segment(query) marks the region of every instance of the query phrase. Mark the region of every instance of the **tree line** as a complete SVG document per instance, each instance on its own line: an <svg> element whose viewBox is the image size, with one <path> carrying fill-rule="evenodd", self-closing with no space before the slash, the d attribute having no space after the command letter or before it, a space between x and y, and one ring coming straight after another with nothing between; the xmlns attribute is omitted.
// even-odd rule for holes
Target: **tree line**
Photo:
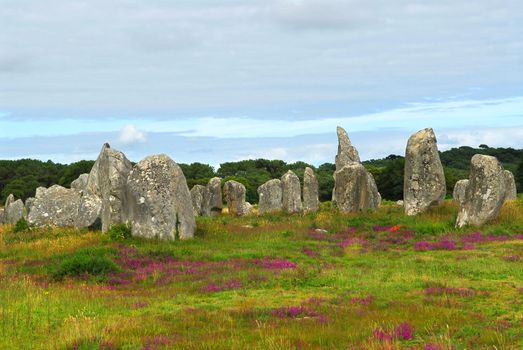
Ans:
<svg viewBox="0 0 523 350"><path fill-rule="evenodd" d="M304 169L308 166L314 169L319 183L319 193L321 201L327 201L331 199L334 183L333 174L336 166L331 163L325 163L317 167L303 162L287 163L281 160L256 159L222 163L217 170L209 165L197 162L190 164L180 164L187 180L189 188L197 184L205 185L209 179L215 176L221 177L223 181L235 180L245 185L247 201L254 203L258 202L257 188L266 181L275 178L280 178L287 170L292 170L303 180ZM47 187L57 184L67 187L82 173L88 173L95 162L85 160L66 165L49 161L45 162L31 159L22 159L11 161L0 161L0 202L4 202L8 195L12 193L18 198L25 199L34 196L36 188L40 186ZM514 173L518 187L518 192L523 192L523 150L518 150L511 148L492 148L482 144L479 148L465 147L455 148L439 153L444 167L448 194L452 193L455 183L461 179L468 178L470 164L470 160L474 154L483 154L495 156L503 163L504 167ZM396 155L391 155L381 159L375 159L363 162L364 166L373 174L382 197L389 200L398 200L403 198L403 191L404 157Z"/></svg>

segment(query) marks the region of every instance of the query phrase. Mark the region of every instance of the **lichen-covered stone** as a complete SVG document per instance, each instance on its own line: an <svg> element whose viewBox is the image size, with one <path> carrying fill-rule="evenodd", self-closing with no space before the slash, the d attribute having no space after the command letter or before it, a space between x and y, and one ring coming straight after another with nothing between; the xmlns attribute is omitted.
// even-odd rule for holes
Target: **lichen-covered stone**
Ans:
<svg viewBox="0 0 523 350"><path fill-rule="evenodd" d="M132 164L125 156L122 152L112 149L106 142L103 147L89 175L80 206L80 210L85 210L92 209L88 212L93 215L86 215L84 218L91 217L93 222L78 220L80 224L91 226L96 220L100 220L102 224L102 231L105 232L109 229L111 225L124 222L123 212L123 208L126 197L126 186L128 175L132 168ZM98 211L93 208L93 203L101 202L101 206L98 217L93 216Z"/></svg>
<svg viewBox="0 0 523 350"><path fill-rule="evenodd" d="M289 213L298 213L302 211L301 186L300 181L298 177L293 171L289 170L288 172L281 177L282 189L282 208L284 212Z"/></svg>
<svg viewBox="0 0 523 350"><path fill-rule="evenodd" d="M209 196L210 215L217 215L222 213L223 206L223 202L221 184L221 180L218 176L210 179L207 185L208 192Z"/></svg>
<svg viewBox="0 0 523 350"><path fill-rule="evenodd" d="M164 154L147 157L134 166L129 174L127 184L127 199L125 203L124 211L127 222L132 225L132 235L137 237L156 238L167 240L175 240L177 236L181 239L188 239L193 238L196 227L191 197L184 174L178 164Z"/></svg>
<svg viewBox="0 0 523 350"><path fill-rule="evenodd" d="M224 185L224 193L230 215L243 216L250 214L252 207L245 199L246 197L246 189L244 185L234 180L229 180Z"/></svg>
<svg viewBox="0 0 523 350"><path fill-rule="evenodd" d="M512 172L508 170L504 170L505 187L506 191L506 195L505 199L507 200L516 199L517 197L517 189L515 180L514 176Z"/></svg>
<svg viewBox="0 0 523 350"><path fill-rule="evenodd" d="M352 162L336 172L336 180L337 184L335 188L336 206L341 212L354 212L365 211L369 209L374 209L378 208L381 202L381 197L377 189L373 176L365 168L361 163Z"/></svg>
<svg viewBox="0 0 523 350"><path fill-rule="evenodd" d="M89 174L82 174L70 184L72 189L80 190L84 191L87 187L88 180L89 178Z"/></svg>
<svg viewBox="0 0 523 350"><path fill-rule="evenodd" d="M461 204L463 204L465 200L466 192L469 185L469 181L468 179L464 179L456 182L453 192L453 199L457 202Z"/></svg>
<svg viewBox="0 0 523 350"><path fill-rule="evenodd" d="M338 153L336 157L336 170L333 175L335 183L332 195L332 200L333 206L343 212L357 212L363 210L379 208L381 201L381 196L378 191L374 178L365 168L361 163L357 150L351 144L346 132L342 127L337 127L338 141Z"/></svg>
<svg viewBox="0 0 523 350"><path fill-rule="evenodd" d="M318 180L314 172L310 167L306 167L304 174L303 197L303 208L305 212L315 212L319 210L319 187Z"/></svg>
<svg viewBox="0 0 523 350"><path fill-rule="evenodd" d="M25 208L26 216L28 216L34 204L35 199L34 197L30 197L26 199L25 204Z"/></svg>
<svg viewBox="0 0 523 350"><path fill-rule="evenodd" d="M258 209L260 214L271 213L282 211L282 185L281 180L277 179L272 179L263 184L259 187L257 191L259 198L259 202Z"/></svg>
<svg viewBox="0 0 523 350"><path fill-rule="evenodd" d="M468 225L480 226L496 218L499 214L506 197L506 190L504 170L501 164L494 156L478 155L473 156L471 163L471 169L469 181L457 220L456 226L461 227Z"/></svg>
<svg viewBox="0 0 523 350"><path fill-rule="evenodd" d="M210 199L210 192L207 186L196 185L190 190L192 200L192 204L195 216L209 216L211 211L209 203Z"/></svg>
<svg viewBox="0 0 523 350"><path fill-rule="evenodd" d="M37 226L41 227L44 226L73 227L75 224L80 202L80 191L73 189L68 189L58 185L56 185L44 190L39 190L33 202L28 214L27 219L29 225Z"/></svg>
<svg viewBox="0 0 523 350"><path fill-rule="evenodd" d="M25 209L23 201L21 199L15 200L14 195L10 194L7 199L5 203L4 210L4 224L15 224L24 217L24 209Z"/></svg>
<svg viewBox="0 0 523 350"><path fill-rule="evenodd" d="M443 168L438 152L436 136L431 128L427 128L416 133L409 138L408 144L406 149L405 164L404 187L404 203L405 213L410 216L419 214L426 210L431 206L439 204L444 200L446 193L446 186Z"/></svg>

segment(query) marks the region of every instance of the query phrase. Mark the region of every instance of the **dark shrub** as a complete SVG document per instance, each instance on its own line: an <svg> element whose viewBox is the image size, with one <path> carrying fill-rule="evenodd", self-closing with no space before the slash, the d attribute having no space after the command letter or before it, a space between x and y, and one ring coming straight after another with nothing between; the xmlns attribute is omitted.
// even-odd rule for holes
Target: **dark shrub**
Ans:
<svg viewBox="0 0 523 350"><path fill-rule="evenodd" d="M93 277L98 280L104 280L108 274L120 271L119 267L111 258L112 250L106 249L100 249L86 248L61 258L58 266L51 269L51 274L54 280L61 280L67 276L73 277L88 276Z"/></svg>

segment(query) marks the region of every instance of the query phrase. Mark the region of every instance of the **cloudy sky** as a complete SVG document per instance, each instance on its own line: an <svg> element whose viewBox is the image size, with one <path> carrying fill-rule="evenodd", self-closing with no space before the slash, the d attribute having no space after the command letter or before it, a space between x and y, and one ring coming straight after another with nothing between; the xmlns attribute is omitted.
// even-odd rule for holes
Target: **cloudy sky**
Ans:
<svg viewBox="0 0 523 350"><path fill-rule="evenodd" d="M436 130L441 148L482 144L523 148L523 1L519 0L433 0L87 0L0 0L0 159L34 158L64 162L95 158L103 142L109 142L136 162L148 154L166 153L179 162L206 162L217 166L220 162L261 157L316 163L333 162L336 146L335 126L344 126L364 159L403 153L409 134L430 125Z"/></svg>

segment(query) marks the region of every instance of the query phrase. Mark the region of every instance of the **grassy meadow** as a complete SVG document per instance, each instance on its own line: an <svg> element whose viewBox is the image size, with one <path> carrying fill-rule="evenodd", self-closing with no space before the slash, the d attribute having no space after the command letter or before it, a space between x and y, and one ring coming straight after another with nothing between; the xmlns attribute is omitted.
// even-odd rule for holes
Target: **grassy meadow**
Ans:
<svg viewBox="0 0 523 350"><path fill-rule="evenodd" d="M197 218L198 229L195 240L170 242L152 241L130 238L125 227L116 227L109 234L63 229L16 230L8 226L0 227L0 349L403 349L523 349L523 198L505 204L500 218L485 227L454 229L458 206L450 201L417 217L405 217L400 206L386 202L377 212L343 215L324 207L320 212L306 215L273 215L236 218L225 215L209 218Z"/></svg>

